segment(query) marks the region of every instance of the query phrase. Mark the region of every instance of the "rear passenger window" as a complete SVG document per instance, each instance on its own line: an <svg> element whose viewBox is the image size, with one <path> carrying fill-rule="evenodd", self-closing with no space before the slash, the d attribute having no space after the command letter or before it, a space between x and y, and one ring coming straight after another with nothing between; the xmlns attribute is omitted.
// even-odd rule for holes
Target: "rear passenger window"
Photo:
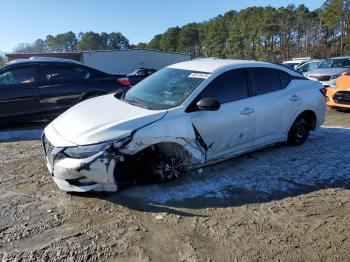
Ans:
<svg viewBox="0 0 350 262"><path fill-rule="evenodd" d="M282 89L281 82L279 74L279 70L270 69L266 68L253 68L255 69L251 69L252 79L252 87L253 95L259 95L276 91Z"/></svg>
<svg viewBox="0 0 350 262"><path fill-rule="evenodd" d="M286 88L288 86L292 79L292 77L288 74L282 71L279 71L280 81L281 79L282 88Z"/></svg>
<svg viewBox="0 0 350 262"><path fill-rule="evenodd" d="M216 78L205 88L201 94L200 98L209 97L213 98L217 100L221 103L226 103L241 99L247 98L248 96L247 82L246 75L244 70L238 70L233 70L226 72L222 74Z"/></svg>
<svg viewBox="0 0 350 262"><path fill-rule="evenodd" d="M43 82L62 82L74 80L87 79L90 77L90 72L86 69L81 67L69 66L62 66L58 65L56 66L41 66L40 80Z"/></svg>

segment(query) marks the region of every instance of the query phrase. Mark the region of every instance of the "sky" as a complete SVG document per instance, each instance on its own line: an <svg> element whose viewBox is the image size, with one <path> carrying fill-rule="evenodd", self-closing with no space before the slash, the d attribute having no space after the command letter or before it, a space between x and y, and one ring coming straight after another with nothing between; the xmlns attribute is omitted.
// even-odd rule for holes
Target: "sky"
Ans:
<svg viewBox="0 0 350 262"><path fill-rule="evenodd" d="M55 34L71 31L75 33L90 31L99 32L120 32L128 38L133 45L142 42L149 42L155 34L163 33L168 27L180 26L192 22L202 22L231 10L238 10L252 6L268 6L279 7L291 4L304 4L312 10L321 7L324 0L252 0L177 0L173 1L163 0L82 0L0 0L0 52L11 52L18 43L33 43L37 38L45 39L48 34L57 35Z"/></svg>

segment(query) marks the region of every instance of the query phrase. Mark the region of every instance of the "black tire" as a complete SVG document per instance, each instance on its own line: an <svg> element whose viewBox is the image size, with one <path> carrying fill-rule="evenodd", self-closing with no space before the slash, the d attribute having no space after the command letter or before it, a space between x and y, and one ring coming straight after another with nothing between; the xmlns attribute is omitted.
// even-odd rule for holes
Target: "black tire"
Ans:
<svg viewBox="0 0 350 262"><path fill-rule="evenodd" d="M288 134L288 138L287 142L289 145L296 146L302 145L307 139L310 133L311 127L311 122L310 117L306 114L300 114L294 122Z"/></svg>

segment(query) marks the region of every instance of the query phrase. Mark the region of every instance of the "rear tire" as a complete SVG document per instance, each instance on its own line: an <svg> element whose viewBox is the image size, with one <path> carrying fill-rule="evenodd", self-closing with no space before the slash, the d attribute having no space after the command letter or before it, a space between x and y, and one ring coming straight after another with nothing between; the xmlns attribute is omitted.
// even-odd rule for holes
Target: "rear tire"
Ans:
<svg viewBox="0 0 350 262"><path fill-rule="evenodd" d="M294 122L288 134L288 138L287 142L289 145L296 146L302 145L307 139L310 133L311 127L311 121L307 114L300 114Z"/></svg>

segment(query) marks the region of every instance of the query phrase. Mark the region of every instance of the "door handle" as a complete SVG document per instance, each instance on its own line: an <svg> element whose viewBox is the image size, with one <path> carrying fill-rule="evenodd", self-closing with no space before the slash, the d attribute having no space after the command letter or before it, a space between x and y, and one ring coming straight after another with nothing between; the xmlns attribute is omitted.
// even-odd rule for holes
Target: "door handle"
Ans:
<svg viewBox="0 0 350 262"><path fill-rule="evenodd" d="M300 100L299 96L295 95L292 96L292 98L291 96L289 100L293 102L299 101Z"/></svg>
<svg viewBox="0 0 350 262"><path fill-rule="evenodd" d="M240 112L240 114L247 115L249 115L253 113L254 112L255 112L254 108L245 107L243 110L243 111Z"/></svg>

